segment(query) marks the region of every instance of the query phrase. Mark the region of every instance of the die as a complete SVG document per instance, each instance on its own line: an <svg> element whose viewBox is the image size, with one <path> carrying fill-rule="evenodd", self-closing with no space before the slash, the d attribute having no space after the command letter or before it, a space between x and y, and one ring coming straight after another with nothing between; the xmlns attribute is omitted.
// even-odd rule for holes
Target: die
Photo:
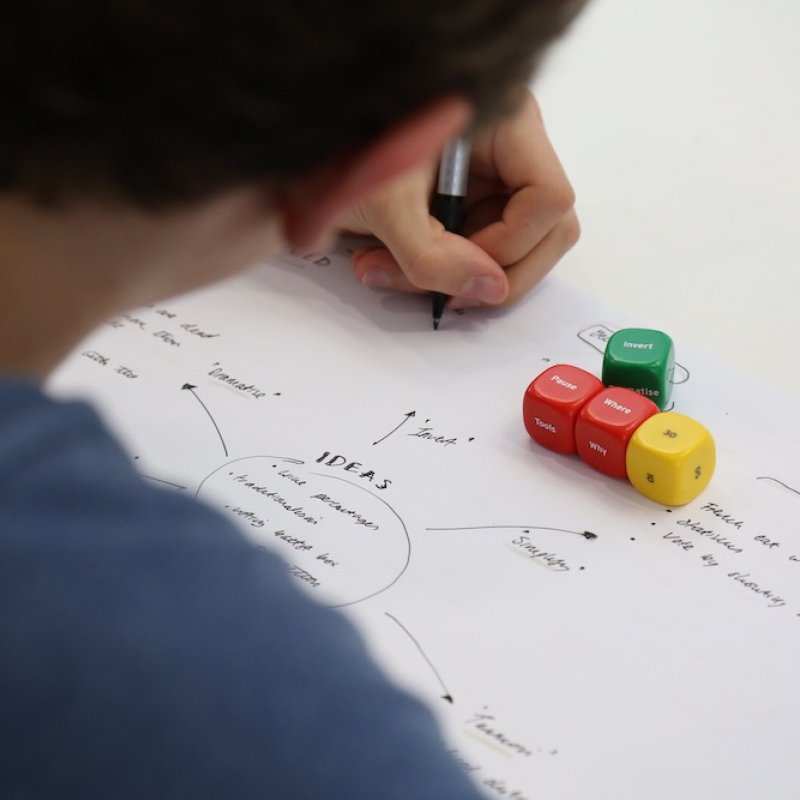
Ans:
<svg viewBox="0 0 800 800"><path fill-rule="evenodd" d="M674 366L674 348L671 338L661 331L641 328L628 328L617 331L609 337L605 350L602 369L602 381L607 386L622 386L632 389L656 403L660 410L664 410L670 399Z"/></svg>
<svg viewBox="0 0 800 800"><path fill-rule="evenodd" d="M571 454L576 452L574 430L576 419L583 405L605 387L597 377L575 366L560 364L548 368L533 380L527 388L523 401L523 421L529 434L538 444L560 453Z"/></svg>
<svg viewBox="0 0 800 800"><path fill-rule="evenodd" d="M716 450L714 441L709 431L700 423L684 415L672 411L655 414L641 424L630 439L626 455L626 465L628 478L634 487L645 496L665 505L684 505L696 497L708 484L715 468Z"/></svg>
<svg viewBox="0 0 800 800"><path fill-rule="evenodd" d="M590 399L579 412L575 425L575 439L577 451L582 460L601 473L618 478L627 478L626 455L629 442L637 428L647 419L658 413L659 409L654 402L634 391L623 387L611 387L604 389Z"/></svg>

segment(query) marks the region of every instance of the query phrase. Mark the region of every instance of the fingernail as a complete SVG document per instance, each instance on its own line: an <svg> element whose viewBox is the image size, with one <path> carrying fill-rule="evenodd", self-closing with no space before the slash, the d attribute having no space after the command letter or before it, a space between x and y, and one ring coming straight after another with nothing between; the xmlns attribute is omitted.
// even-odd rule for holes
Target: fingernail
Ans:
<svg viewBox="0 0 800 800"><path fill-rule="evenodd" d="M487 275L478 275L470 278L462 287L457 296L466 300L473 300L490 303L497 302L503 299L505 292L505 288L502 282L496 277Z"/></svg>
<svg viewBox="0 0 800 800"><path fill-rule="evenodd" d="M377 288L387 288L391 286L391 282L389 274L384 269L377 267L373 267L367 269L364 273L362 279L362 283L368 287Z"/></svg>

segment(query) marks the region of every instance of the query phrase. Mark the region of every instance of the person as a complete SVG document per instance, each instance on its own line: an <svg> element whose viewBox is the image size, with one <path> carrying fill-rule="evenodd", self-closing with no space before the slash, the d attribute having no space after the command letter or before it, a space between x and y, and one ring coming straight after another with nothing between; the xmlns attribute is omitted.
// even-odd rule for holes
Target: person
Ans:
<svg viewBox="0 0 800 800"><path fill-rule="evenodd" d="M189 4L171 0L118 0L76 4L33 0L4 9L0 26L0 587L0 795L9 798L257 797L472 798L480 795L448 751L428 710L387 681L344 616L316 605L294 586L278 558L247 543L227 517L180 495L146 485L88 404L52 400L42 388L49 374L83 337L112 315L225 277L285 247L314 247L341 229L372 235L381 243L355 253L353 272L366 285L448 293L456 305L509 303L530 289L574 243L578 234L572 190L546 135L538 108L524 86L548 44L566 30L583 0L384 0L380 3L260 0ZM436 160L445 144L468 127L475 132L466 237L449 235L427 213Z"/></svg>

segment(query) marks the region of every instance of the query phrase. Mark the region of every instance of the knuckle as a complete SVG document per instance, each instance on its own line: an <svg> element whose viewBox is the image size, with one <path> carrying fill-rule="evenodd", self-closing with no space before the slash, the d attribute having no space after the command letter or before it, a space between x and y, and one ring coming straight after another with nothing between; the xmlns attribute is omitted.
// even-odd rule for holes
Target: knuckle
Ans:
<svg viewBox="0 0 800 800"><path fill-rule="evenodd" d="M540 106L533 92L526 86L520 95L519 111L521 114L532 115L537 121L541 122L542 118L542 114Z"/></svg>
<svg viewBox="0 0 800 800"><path fill-rule="evenodd" d="M403 265L403 271L407 279L415 286L424 289L431 287L435 277L442 271L436 269L436 259L431 257L431 252L427 250L419 253Z"/></svg>
<svg viewBox="0 0 800 800"><path fill-rule="evenodd" d="M566 251L575 246L579 240L581 235L581 227L579 219L573 209L561 222L561 235Z"/></svg>
<svg viewBox="0 0 800 800"><path fill-rule="evenodd" d="M549 197L550 205L559 216L567 216L573 210L576 200L575 192L569 181L564 180L560 185L551 189Z"/></svg>

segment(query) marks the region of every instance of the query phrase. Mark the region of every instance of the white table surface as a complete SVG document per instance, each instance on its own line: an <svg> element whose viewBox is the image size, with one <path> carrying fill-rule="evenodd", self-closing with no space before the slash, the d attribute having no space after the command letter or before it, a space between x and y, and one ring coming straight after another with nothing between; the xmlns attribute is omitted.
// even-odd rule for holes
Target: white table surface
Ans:
<svg viewBox="0 0 800 800"><path fill-rule="evenodd" d="M592 0L584 15L551 53L535 85L549 131L576 190L583 238L557 269L563 278L653 327L659 328L800 399L800 316L797 309L800 285L800 2L787 0Z"/></svg>

